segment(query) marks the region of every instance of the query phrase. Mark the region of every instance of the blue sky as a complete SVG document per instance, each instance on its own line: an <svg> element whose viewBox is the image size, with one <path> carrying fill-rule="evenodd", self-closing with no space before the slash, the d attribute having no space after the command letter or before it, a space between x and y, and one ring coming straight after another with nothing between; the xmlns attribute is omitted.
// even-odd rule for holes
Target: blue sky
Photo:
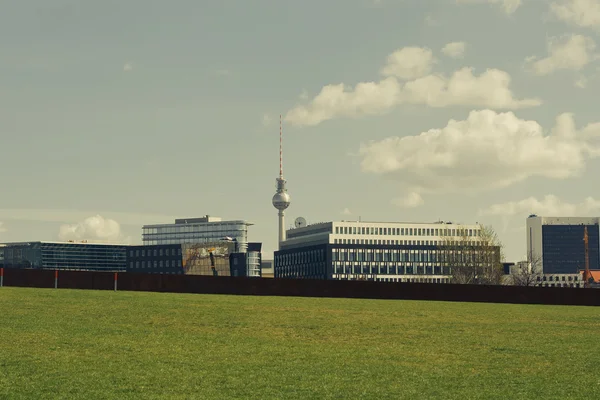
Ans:
<svg viewBox="0 0 600 400"><path fill-rule="evenodd" d="M78 236L141 242L141 224L167 222L176 217L211 215L252 220L251 240L263 241L267 252L273 252L277 238L277 213L270 203L278 170L278 115L284 114L284 168L292 203L286 214L289 224L299 215L311 222L342 219L427 222L439 219L492 225L499 233L510 261L522 258L525 251L525 217L533 212L545 215L599 215L600 191L597 182L600 131L597 98L600 81L597 43L600 30L600 0L519 1L515 0L379 0L276 1L40 0L0 1L0 123L3 194L0 205L1 241L56 240L63 224L79 225ZM365 90L353 90L360 82L373 82Z"/></svg>

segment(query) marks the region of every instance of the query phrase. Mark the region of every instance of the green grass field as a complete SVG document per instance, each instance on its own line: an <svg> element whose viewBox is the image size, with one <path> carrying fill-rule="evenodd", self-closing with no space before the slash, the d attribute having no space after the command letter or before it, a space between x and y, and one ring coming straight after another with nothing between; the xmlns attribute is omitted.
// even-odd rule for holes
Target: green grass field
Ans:
<svg viewBox="0 0 600 400"><path fill-rule="evenodd" d="M415 399L419 398L464 399L600 398L600 308L586 307L543 306L367 300L229 296L9 288L0 288L0 399L35 398L122 399L126 398L233 399Z"/></svg>

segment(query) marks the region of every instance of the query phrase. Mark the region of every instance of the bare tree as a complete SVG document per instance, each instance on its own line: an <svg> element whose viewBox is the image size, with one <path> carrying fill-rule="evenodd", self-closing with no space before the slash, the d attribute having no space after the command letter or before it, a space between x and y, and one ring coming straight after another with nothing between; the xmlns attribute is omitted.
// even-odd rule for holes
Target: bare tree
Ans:
<svg viewBox="0 0 600 400"><path fill-rule="evenodd" d="M441 256L444 266L449 267L453 283L464 284L485 284L494 285L501 284L503 275L502 260L502 244L493 228L486 226L480 226L480 229L472 230L464 228L459 228L456 235L446 236L441 247Z"/></svg>
<svg viewBox="0 0 600 400"><path fill-rule="evenodd" d="M540 284L543 277L542 258L531 251L526 262L517 263L511 274L512 280L512 284L518 286L536 286Z"/></svg>

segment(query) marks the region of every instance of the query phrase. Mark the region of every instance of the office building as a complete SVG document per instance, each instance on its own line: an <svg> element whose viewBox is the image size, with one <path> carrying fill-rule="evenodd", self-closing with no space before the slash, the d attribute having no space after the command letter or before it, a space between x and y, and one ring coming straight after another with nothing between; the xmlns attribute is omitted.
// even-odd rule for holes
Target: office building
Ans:
<svg viewBox="0 0 600 400"><path fill-rule="evenodd" d="M600 243L599 218L559 217L543 217L532 215L527 218L526 225L527 254L528 260L537 265L546 274L576 274L581 270L585 269L585 256L584 231L586 227L588 235L589 267L592 270L600 269L600 256L599 247Z"/></svg>
<svg viewBox="0 0 600 400"><path fill-rule="evenodd" d="M118 271L126 271L126 253L127 245L113 244L102 244L82 242L20 242L18 243L5 243L0 246L0 257L3 261L3 266L7 268L24 268L68 270Z"/></svg>
<svg viewBox="0 0 600 400"><path fill-rule="evenodd" d="M225 239L230 240L237 244L237 251L244 252L247 250L248 238L248 227L253 224L243 220L223 221L217 217L212 217L208 215L200 218L176 219L174 224L145 225L142 229L142 241L144 245L192 244L217 242Z"/></svg>
<svg viewBox="0 0 600 400"><path fill-rule="evenodd" d="M236 243L232 241L216 241L218 242L173 244L130 246L127 251L127 272L138 273L178 274L193 275L224 276L237 276L260 277L261 251L261 243L247 243L247 251L243 252L236 251Z"/></svg>
<svg viewBox="0 0 600 400"><path fill-rule="evenodd" d="M459 225L448 222L426 223L393 223L348 221L319 223L305 226L305 220L299 217L297 227L288 231L286 240L282 242L280 250L275 252L274 269L274 278L283 278L371 280L393 282L423 282L448 283L451 275L450 267L444 260L447 249L444 245L463 240L474 245L481 240L481 225Z"/></svg>

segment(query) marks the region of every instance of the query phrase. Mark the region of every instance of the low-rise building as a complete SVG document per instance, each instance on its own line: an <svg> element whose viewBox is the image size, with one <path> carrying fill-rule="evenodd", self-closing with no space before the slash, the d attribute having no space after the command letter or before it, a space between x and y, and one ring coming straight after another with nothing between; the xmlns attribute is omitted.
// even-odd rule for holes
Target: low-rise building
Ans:
<svg viewBox="0 0 600 400"><path fill-rule="evenodd" d="M261 273L260 267L261 259L261 243L247 243L245 252L236 252L236 243L232 241L217 241L206 243L195 243L152 245L130 246L127 252L127 272L138 273L151 273L197 275L228 276L237 276L260 277Z"/></svg>
<svg viewBox="0 0 600 400"><path fill-rule="evenodd" d="M80 242L55 242L33 241L29 242L3 243L0 247L0 258L3 262L2 266L6 268L27 268L61 270L124 271L126 267L126 250L129 246L122 244L111 244Z"/></svg>
<svg viewBox="0 0 600 400"><path fill-rule="evenodd" d="M451 266L446 262L447 244L462 241L473 244L472 249L476 249L476 245L481 239L481 226L477 224L473 225L459 225L448 222L426 223L409 223L346 221L337 221L308 225L288 230L285 241L281 243L280 250L275 252L274 269L275 278L370 280L393 282L423 282L446 283L451 279Z"/></svg>

